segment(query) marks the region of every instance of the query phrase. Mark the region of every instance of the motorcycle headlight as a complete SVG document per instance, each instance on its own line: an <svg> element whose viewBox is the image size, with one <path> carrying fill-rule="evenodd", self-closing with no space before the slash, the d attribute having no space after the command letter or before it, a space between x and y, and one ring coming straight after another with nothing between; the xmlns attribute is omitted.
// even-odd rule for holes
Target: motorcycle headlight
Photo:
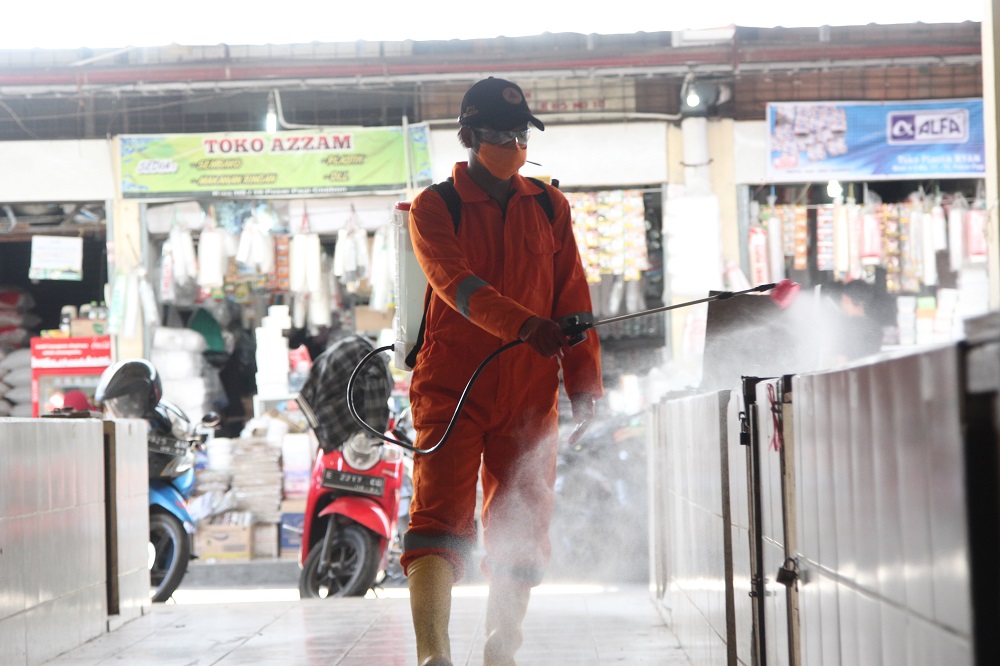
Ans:
<svg viewBox="0 0 1000 666"><path fill-rule="evenodd" d="M359 471L364 471L372 468L378 463L381 457L381 447L379 441L362 433L356 433L345 442L342 448L342 452L345 460L349 466Z"/></svg>

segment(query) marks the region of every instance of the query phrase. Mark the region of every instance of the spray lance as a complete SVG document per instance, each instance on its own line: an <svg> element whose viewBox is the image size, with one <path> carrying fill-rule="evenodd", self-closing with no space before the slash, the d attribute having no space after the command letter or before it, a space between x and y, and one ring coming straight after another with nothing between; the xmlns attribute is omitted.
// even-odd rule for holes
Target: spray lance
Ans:
<svg viewBox="0 0 1000 666"><path fill-rule="evenodd" d="M719 300L724 300L745 294L771 291L770 299L782 308L787 307L799 291L799 284L786 279L778 283L762 284L745 290L720 292L704 298L599 320L577 315L561 318L557 322L567 336L569 347L585 341L587 331L604 325ZM429 454L435 452L447 441L461 413L472 387L485 367L500 354L522 343L518 338L503 345L488 355L473 372L457 403L455 411L441 439L431 447L419 448L386 435L365 422L354 405L354 385L359 372L369 360L386 351L394 350L395 345L388 345L377 348L365 355L352 372L347 385L347 404L352 417L367 433L383 441L398 445L416 454ZM590 425L589 421L584 421L575 427L569 438L569 443L572 447L579 440Z"/></svg>

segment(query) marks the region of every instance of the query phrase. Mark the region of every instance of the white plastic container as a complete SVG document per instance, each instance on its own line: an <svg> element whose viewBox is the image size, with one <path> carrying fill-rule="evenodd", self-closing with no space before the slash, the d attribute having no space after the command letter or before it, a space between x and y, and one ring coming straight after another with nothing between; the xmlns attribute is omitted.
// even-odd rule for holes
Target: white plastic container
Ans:
<svg viewBox="0 0 1000 666"><path fill-rule="evenodd" d="M424 312L424 302L427 280L415 256L409 234L408 225L410 203L405 201L396 203L392 223L394 228L396 260L395 283L395 301L397 305L395 320L394 365L401 370L413 370L405 363L405 358L415 344Z"/></svg>

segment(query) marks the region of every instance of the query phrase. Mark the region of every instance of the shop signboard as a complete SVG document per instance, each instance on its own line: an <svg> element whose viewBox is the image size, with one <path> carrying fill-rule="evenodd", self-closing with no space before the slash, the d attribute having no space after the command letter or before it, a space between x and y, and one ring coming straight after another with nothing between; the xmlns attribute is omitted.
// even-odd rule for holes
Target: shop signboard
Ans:
<svg viewBox="0 0 1000 666"><path fill-rule="evenodd" d="M342 128L322 128L271 133L257 132L205 134L127 135L120 137L121 189L124 198L223 197L246 198L404 190L410 185L421 187L431 184L431 165L427 128L424 124L406 127Z"/></svg>
<svg viewBox="0 0 1000 666"><path fill-rule="evenodd" d="M32 415L36 417L70 407L81 411L97 410L94 394L104 369L112 363L111 339L107 336L91 336L67 338L32 338L30 342L31 358L31 373Z"/></svg>
<svg viewBox="0 0 1000 666"><path fill-rule="evenodd" d="M768 179L774 183L806 182L832 180L856 181L875 180L917 180L935 178L982 178L985 174L985 150L982 99L950 99L929 101L880 103L846 102L770 103L767 107L768 131Z"/></svg>

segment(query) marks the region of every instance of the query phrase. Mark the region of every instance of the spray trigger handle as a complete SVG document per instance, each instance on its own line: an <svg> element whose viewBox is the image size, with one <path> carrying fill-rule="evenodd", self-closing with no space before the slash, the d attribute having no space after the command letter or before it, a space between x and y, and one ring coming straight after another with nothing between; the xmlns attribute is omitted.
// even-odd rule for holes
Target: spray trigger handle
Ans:
<svg viewBox="0 0 1000 666"><path fill-rule="evenodd" d="M594 327L594 316L590 313L579 313L571 315L567 315L556 321L564 333L568 338L568 343L571 347L583 342L587 336L586 331Z"/></svg>

